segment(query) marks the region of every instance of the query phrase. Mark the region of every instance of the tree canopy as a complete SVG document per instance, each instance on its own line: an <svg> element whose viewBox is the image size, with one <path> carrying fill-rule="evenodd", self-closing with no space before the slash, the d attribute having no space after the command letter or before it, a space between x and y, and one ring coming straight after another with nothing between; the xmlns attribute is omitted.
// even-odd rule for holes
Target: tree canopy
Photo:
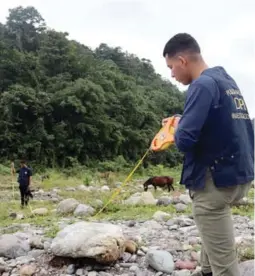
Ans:
<svg viewBox="0 0 255 276"><path fill-rule="evenodd" d="M9 10L9 15L5 24L0 24L0 154L2 159L20 158L24 157L31 161L47 166L71 166L76 162L87 165L99 161L116 159L120 156L131 162L138 160L149 146L151 140L159 129L162 118L183 111L184 95L176 87L156 73L151 61L145 58L139 58L133 54L126 52L119 47L111 47L103 43L93 50L88 47L68 38L68 33L59 32L48 27L44 19L34 7L19 7ZM165 152L152 155L148 161L155 163L161 162L176 166L182 156L174 148Z"/></svg>

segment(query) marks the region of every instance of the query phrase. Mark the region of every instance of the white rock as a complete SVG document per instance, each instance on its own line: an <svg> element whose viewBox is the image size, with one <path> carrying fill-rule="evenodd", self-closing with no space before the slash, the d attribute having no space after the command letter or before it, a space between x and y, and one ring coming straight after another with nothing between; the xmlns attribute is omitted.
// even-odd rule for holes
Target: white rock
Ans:
<svg viewBox="0 0 255 276"><path fill-rule="evenodd" d="M83 204L79 204L76 208L74 212L74 215L77 216L84 216L84 217L93 215L95 213L95 209L88 205Z"/></svg>
<svg viewBox="0 0 255 276"><path fill-rule="evenodd" d="M17 214L17 215L16 219L19 220L24 219L24 214L21 213Z"/></svg>
<svg viewBox="0 0 255 276"><path fill-rule="evenodd" d="M35 215L42 215L42 216L47 214L48 213L48 209L46 208L39 208L35 209L31 212Z"/></svg>
<svg viewBox="0 0 255 276"><path fill-rule="evenodd" d="M70 198L63 200L58 204L57 209L57 213L60 214L64 214L73 213L76 208L79 204L79 203L76 199Z"/></svg>
<svg viewBox="0 0 255 276"><path fill-rule="evenodd" d="M187 276L191 275L190 271L186 269L182 269L182 270L177 271L179 270L173 272L172 276Z"/></svg>
<svg viewBox="0 0 255 276"><path fill-rule="evenodd" d="M84 185L82 184L78 186L77 189L81 191L89 191L89 189Z"/></svg>
<svg viewBox="0 0 255 276"><path fill-rule="evenodd" d="M252 236L239 236L235 237L235 239L236 245L246 245L246 246L250 245L254 243L254 237Z"/></svg>
<svg viewBox="0 0 255 276"><path fill-rule="evenodd" d="M157 202L157 205L160 205L167 206L171 204L172 200L169 196L163 196L159 198Z"/></svg>
<svg viewBox="0 0 255 276"><path fill-rule="evenodd" d="M194 226L190 226L184 227L179 228L179 231L183 233L191 233L191 231L196 230L197 230L197 226L195 224Z"/></svg>
<svg viewBox="0 0 255 276"><path fill-rule="evenodd" d="M147 229L153 229L158 230L163 228L163 226L159 223L154 220L149 220L145 222L144 221L143 227L145 227Z"/></svg>
<svg viewBox="0 0 255 276"><path fill-rule="evenodd" d="M101 191L104 191L102 192L106 191L110 191L110 188L106 185L105 185L101 187Z"/></svg>
<svg viewBox="0 0 255 276"><path fill-rule="evenodd" d="M73 187L68 187L64 189L67 191L75 191L75 188Z"/></svg>
<svg viewBox="0 0 255 276"><path fill-rule="evenodd" d="M86 222L82 221L71 225L66 226L63 230L61 230L53 240L51 246L51 250L55 256L59 256L77 258L83 257L94 258L97 262L106 264L117 260L123 254L124 248L124 243L125 239L121 227L114 225L106 223L102 223Z"/></svg>
<svg viewBox="0 0 255 276"><path fill-rule="evenodd" d="M240 263L239 262L240 275L243 276L254 276L254 260L246 260L248 261L244 261Z"/></svg>
<svg viewBox="0 0 255 276"><path fill-rule="evenodd" d="M164 272L167 273L172 273L174 269L174 264L173 257L169 252L161 250L149 250L146 255L146 260L151 267L158 271Z"/></svg>
<svg viewBox="0 0 255 276"><path fill-rule="evenodd" d="M182 203L177 203L175 206L176 211L178 212L182 212L186 210L187 209L187 205Z"/></svg>
<svg viewBox="0 0 255 276"><path fill-rule="evenodd" d="M141 196L139 195L135 195L135 194L133 195L123 202L124 204L131 205L135 205L139 204L139 203Z"/></svg>
<svg viewBox="0 0 255 276"><path fill-rule="evenodd" d="M36 266L33 264L34 265L29 265L25 264L27 265L22 266L20 270L20 275L23 276L31 276L35 274L36 270Z"/></svg>
<svg viewBox="0 0 255 276"><path fill-rule="evenodd" d="M123 202L124 204L137 205L137 204L142 205L156 205L157 201L154 197L151 192L147 191L148 192L136 193L134 194L128 199Z"/></svg>
<svg viewBox="0 0 255 276"><path fill-rule="evenodd" d="M192 203L192 201L189 195L185 194L181 194L179 197L181 203L187 204Z"/></svg>
<svg viewBox="0 0 255 276"><path fill-rule="evenodd" d="M141 196L140 202L142 203L140 204L147 205L156 205L157 200L154 197L151 192L143 192Z"/></svg>
<svg viewBox="0 0 255 276"><path fill-rule="evenodd" d="M153 216L153 220L154 219L157 221L165 221L171 217L171 215L165 212L161 211L156 211Z"/></svg>
<svg viewBox="0 0 255 276"><path fill-rule="evenodd" d="M27 254L30 250L30 246L28 240L24 240L18 237L18 236L7 234L3 234L5 235L0 236L0 257L5 257L13 259L18 258L16 257L27 255Z"/></svg>
<svg viewBox="0 0 255 276"><path fill-rule="evenodd" d="M1 265L5 266L6 264L6 263L2 257L0 257L0 265Z"/></svg>
<svg viewBox="0 0 255 276"><path fill-rule="evenodd" d="M90 271L90 273L89 271L87 275L90 276L97 276L99 274L95 271Z"/></svg>
<svg viewBox="0 0 255 276"><path fill-rule="evenodd" d="M100 199L95 199L92 204L93 207L95 208L99 208L103 207L104 204L103 203Z"/></svg>

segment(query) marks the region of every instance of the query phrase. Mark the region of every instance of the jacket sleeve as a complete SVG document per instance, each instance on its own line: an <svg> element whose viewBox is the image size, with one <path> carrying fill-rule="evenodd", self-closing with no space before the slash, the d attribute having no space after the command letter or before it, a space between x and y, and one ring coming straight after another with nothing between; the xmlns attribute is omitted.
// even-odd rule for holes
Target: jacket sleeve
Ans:
<svg viewBox="0 0 255 276"><path fill-rule="evenodd" d="M201 130L206 120L211 106L213 101L212 93L207 87L200 84L194 84L190 86L187 96L183 114L179 122L178 127L175 133L175 143L178 149L183 153L192 151L196 143L198 142Z"/></svg>

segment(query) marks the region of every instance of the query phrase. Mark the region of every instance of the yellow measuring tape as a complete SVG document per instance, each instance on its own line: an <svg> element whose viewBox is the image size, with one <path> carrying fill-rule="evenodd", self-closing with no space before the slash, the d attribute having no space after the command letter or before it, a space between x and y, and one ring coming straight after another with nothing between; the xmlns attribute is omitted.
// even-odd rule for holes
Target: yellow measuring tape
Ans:
<svg viewBox="0 0 255 276"><path fill-rule="evenodd" d="M120 187L115 190L111 197L103 207L93 216L90 218L94 218L100 214L109 204L120 192L122 189L128 182L134 173L141 164L146 156L147 156L150 151L150 147L145 153L141 159L139 160L137 164L134 168L129 174L125 180L123 182Z"/></svg>
<svg viewBox="0 0 255 276"><path fill-rule="evenodd" d="M14 187L15 183L13 180L13 176L12 178L12 188L13 200L15 200L15 185Z"/></svg>

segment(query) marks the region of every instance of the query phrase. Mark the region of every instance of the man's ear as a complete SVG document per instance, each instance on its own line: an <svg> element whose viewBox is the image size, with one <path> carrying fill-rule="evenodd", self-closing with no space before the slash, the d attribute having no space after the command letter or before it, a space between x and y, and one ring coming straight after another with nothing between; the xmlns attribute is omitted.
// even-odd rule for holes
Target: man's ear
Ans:
<svg viewBox="0 0 255 276"><path fill-rule="evenodd" d="M181 65L186 65L187 64L187 60L182 56L178 56L178 59Z"/></svg>

